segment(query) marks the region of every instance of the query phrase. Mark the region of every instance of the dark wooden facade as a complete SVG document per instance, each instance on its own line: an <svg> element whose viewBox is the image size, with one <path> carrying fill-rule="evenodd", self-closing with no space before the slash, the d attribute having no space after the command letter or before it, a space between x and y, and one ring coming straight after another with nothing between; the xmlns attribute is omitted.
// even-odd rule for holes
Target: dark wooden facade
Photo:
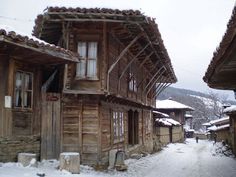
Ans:
<svg viewBox="0 0 236 177"><path fill-rule="evenodd" d="M40 150L40 140L42 120L42 116L41 105L43 101L42 94L46 95L46 91L55 89L50 88L44 92L42 92L42 87L49 77L51 72L57 68L58 72L56 77L59 81L63 73L64 63L76 62L78 60L78 56L57 47L51 46L18 34L12 31L10 32L0 29L0 78L1 82L0 87L0 142L1 149L0 154L0 161L10 161L16 159L17 153L22 152L33 152L39 154ZM58 83L57 87L57 91L60 93L60 89L63 85Z"/></svg>
<svg viewBox="0 0 236 177"><path fill-rule="evenodd" d="M219 46L215 52L214 51L213 57L210 63L203 79L208 85L208 86L212 88L228 90L233 90L235 93L236 87L236 80L235 76L236 72L236 59L235 55L236 47L236 43L235 39L236 33L235 29L236 27L236 7L234 7L231 18L228 23L226 32L222 39ZM236 155L236 144L235 117L235 113L231 112L229 113L230 119L230 131L232 149Z"/></svg>
<svg viewBox="0 0 236 177"><path fill-rule="evenodd" d="M155 105L155 99L158 94L171 83L176 82L176 78L169 58L160 36L157 26L153 20L143 15L138 11L123 11L108 9L53 8L51 7L42 15L38 16L34 30L34 34L45 41L59 45L74 52L78 52L81 56L81 62L77 64L69 64L65 66L63 92L61 99L61 130L60 139L61 151L68 152L81 152L81 163L96 166L107 166L109 159L109 151L113 149L121 149L125 151L127 155L137 152L143 151L152 152L153 148L152 121L152 115L151 111Z"/></svg>

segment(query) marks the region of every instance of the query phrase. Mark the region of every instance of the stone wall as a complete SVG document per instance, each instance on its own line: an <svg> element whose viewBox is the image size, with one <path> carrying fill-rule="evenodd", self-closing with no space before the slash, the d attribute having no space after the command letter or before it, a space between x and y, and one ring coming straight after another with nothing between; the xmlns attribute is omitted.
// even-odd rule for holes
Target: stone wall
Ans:
<svg viewBox="0 0 236 177"><path fill-rule="evenodd" d="M40 147L40 138L37 136L25 136L23 137L14 137L0 138L0 162L13 162L17 160L17 154L20 153L25 152L32 153L36 153L37 155L37 157L39 157Z"/></svg>

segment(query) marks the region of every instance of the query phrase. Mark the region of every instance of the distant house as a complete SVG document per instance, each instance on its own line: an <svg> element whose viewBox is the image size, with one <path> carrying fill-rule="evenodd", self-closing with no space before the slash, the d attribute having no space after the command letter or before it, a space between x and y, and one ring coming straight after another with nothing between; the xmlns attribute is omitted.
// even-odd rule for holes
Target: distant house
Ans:
<svg viewBox="0 0 236 177"><path fill-rule="evenodd" d="M207 132L210 132L210 139L214 140L216 137L216 141L224 141L228 143L230 141L230 137L229 126L230 128L229 121L229 117L227 116L222 118L214 120L213 120L208 123L203 124L207 126Z"/></svg>
<svg viewBox="0 0 236 177"><path fill-rule="evenodd" d="M155 152L156 151L160 150L162 146L167 144L170 143L179 142L183 141L182 127L180 123L171 118L170 118L168 114L162 113L158 111L153 111L153 116L154 120L153 129L154 147Z"/></svg>
<svg viewBox="0 0 236 177"><path fill-rule="evenodd" d="M51 127L40 127L47 121L54 125L58 125L57 114L52 112L53 109L60 109L60 94L62 91L63 86L61 80L63 80L64 64L73 63L78 62L79 56L77 54L54 45L49 44L34 37L30 37L17 33L8 27L0 26L0 33L0 109L0 161L4 162L11 161L16 161L17 153L22 152L29 152L39 154L45 144L41 144L41 137L45 137L45 134L51 131ZM60 145L54 136L55 134L50 134L47 137L52 143L51 151L46 152L49 154L57 153L54 148ZM51 112L52 116L52 120L48 117ZM56 135L61 133L57 130Z"/></svg>
<svg viewBox="0 0 236 177"><path fill-rule="evenodd" d="M152 152L153 148L152 111L155 107L156 96L170 84L177 81L171 62L162 40L157 25L153 19L144 15L139 11L130 10L104 9L96 8L92 9L80 8L50 7L42 14L37 17L34 29L34 35L45 41L58 45L72 51L80 53L81 58L78 64L66 64L64 75L63 92L61 96L61 111L58 117L58 122L60 122L60 134L55 134L54 130L52 130L61 145L56 147L57 151L64 152L79 152L81 156L81 163L96 166L108 166L109 160L109 154L111 151L120 150L124 151L128 157L133 153L138 153L142 151ZM47 159L51 157L46 154L42 157ZM49 126L51 122L46 122L45 126ZM47 138L41 140L50 143ZM54 158L59 157L54 154Z"/></svg>
<svg viewBox="0 0 236 177"><path fill-rule="evenodd" d="M178 102L170 99L166 99L168 100L157 100L156 103L156 110L167 114L173 119L181 123L181 125L184 125L186 123L186 112L190 111L190 112L195 110L191 107ZM188 119L190 117L188 116L187 116Z"/></svg>
<svg viewBox="0 0 236 177"><path fill-rule="evenodd" d="M219 46L215 52L214 52L212 60L210 63L203 79L208 85L208 86L212 88L228 90L234 90L235 94L236 92L236 76L235 78L236 72L236 43L235 39L236 35L236 5L233 10L231 18L229 22L228 23L226 32ZM225 113L229 114L230 118L230 128L231 142L234 153L236 154L236 111L234 110Z"/></svg>

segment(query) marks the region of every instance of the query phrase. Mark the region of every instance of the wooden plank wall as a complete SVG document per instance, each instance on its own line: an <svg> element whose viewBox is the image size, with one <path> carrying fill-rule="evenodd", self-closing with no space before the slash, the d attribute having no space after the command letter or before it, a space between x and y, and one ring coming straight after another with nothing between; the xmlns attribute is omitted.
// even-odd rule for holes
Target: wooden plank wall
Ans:
<svg viewBox="0 0 236 177"><path fill-rule="evenodd" d="M62 132L62 151L80 152L81 156L81 161L83 164L94 165L98 164L99 148L99 137L100 131L98 131L99 125L99 121L98 116L99 112L98 107L98 103L96 99L84 96L79 95L78 97L68 96L70 95L64 95L63 101L63 105Z"/></svg>
<svg viewBox="0 0 236 177"><path fill-rule="evenodd" d="M60 137L61 139L60 133L61 103L60 94L54 93L43 93L42 98L42 122L41 143L41 159L50 159L57 158L59 157L60 149ZM57 98L56 100L49 100L53 97L54 99Z"/></svg>
<svg viewBox="0 0 236 177"><path fill-rule="evenodd" d="M11 110L5 108L5 95L9 95L7 94L7 90L8 76L5 74L8 73L8 66L9 68L8 57L5 55L1 55L0 53L0 82L1 80L0 89L0 137L4 137L5 136L11 135L12 125L11 127L12 122L11 115Z"/></svg>

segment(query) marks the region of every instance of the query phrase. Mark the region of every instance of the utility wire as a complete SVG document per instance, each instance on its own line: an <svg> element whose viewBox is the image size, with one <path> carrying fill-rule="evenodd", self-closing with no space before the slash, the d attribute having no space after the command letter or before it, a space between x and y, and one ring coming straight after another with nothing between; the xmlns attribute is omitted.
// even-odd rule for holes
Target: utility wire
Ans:
<svg viewBox="0 0 236 177"><path fill-rule="evenodd" d="M18 21L25 22L32 22L35 20L29 19L22 19L9 17L3 16L0 15L0 18L8 20Z"/></svg>

